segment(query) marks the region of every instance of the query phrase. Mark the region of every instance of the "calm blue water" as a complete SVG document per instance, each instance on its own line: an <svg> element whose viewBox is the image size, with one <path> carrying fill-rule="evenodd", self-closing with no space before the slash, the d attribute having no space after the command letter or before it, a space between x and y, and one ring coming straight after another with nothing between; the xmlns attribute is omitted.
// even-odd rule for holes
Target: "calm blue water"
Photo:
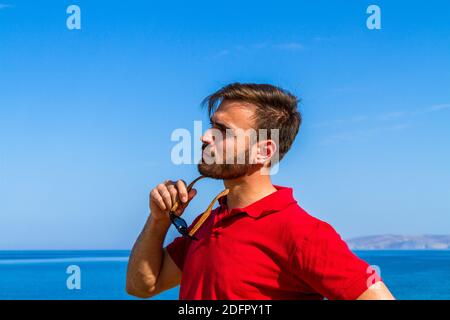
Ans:
<svg viewBox="0 0 450 320"><path fill-rule="evenodd" d="M124 291L128 251L0 251L0 299L133 299ZM356 254L371 264L379 266L383 278L397 299L450 299L450 251L357 251ZM66 270L69 265L78 265L81 270L81 290L68 290L66 284L67 277ZM179 289L175 288L159 295L156 299L177 299Z"/></svg>

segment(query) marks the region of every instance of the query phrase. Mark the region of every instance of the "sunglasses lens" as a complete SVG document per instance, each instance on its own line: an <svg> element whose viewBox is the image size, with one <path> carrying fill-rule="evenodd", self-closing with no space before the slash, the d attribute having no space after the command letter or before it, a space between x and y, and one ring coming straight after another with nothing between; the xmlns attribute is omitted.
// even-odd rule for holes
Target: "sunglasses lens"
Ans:
<svg viewBox="0 0 450 320"><path fill-rule="evenodd" d="M172 223L176 228L178 232L182 235L186 237L188 237L194 240L198 240L196 237L192 236L189 235L187 222L183 219L172 213L171 212L170 217Z"/></svg>
<svg viewBox="0 0 450 320"><path fill-rule="evenodd" d="M173 217L172 215L172 221L178 231L184 235L185 234L187 234L187 223L185 220L174 215Z"/></svg>

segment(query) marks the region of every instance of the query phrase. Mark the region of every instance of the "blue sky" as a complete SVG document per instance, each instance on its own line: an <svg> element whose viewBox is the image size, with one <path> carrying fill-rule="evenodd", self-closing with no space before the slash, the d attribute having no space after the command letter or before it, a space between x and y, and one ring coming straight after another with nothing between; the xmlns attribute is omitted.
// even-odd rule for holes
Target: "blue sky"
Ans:
<svg viewBox="0 0 450 320"><path fill-rule="evenodd" d="M207 120L199 104L204 97L229 82L267 82L289 89L300 97L304 123L293 147L281 164L280 171L273 179L274 183L293 187L299 204L311 214L332 224L344 238L380 233L441 234L450 232L450 3L446 1L274 1L158 1L0 1L0 249L129 249L148 215L148 193L155 184L168 178L190 180L198 174L194 165L175 166L170 159L170 152L175 143L170 140L171 131L178 128L193 130L193 120ZM219 181L201 181L198 186L199 194L185 214L190 222L223 187ZM374 2L382 11L382 30L366 29L366 8ZM70 31L66 27L66 8L73 3L81 7L82 29ZM167 242L176 235L171 229Z"/></svg>

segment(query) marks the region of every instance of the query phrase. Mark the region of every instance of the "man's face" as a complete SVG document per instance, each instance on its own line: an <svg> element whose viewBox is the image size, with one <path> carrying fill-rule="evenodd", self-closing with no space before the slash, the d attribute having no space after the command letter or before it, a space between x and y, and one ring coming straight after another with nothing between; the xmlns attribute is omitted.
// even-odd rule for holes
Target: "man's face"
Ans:
<svg viewBox="0 0 450 320"><path fill-rule="evenodd" d="M202 137L203 147L202 160L198 165L198 169L201 174L211 178L222 179L234 179L244 176L251 171L257 169L257 165L252 164L254 149L254 145L253 140L249 137L249 133L254 127L254 118L255 107L241 102L227 101L223 101L211 118L211 129L208 129Z"/></svg>

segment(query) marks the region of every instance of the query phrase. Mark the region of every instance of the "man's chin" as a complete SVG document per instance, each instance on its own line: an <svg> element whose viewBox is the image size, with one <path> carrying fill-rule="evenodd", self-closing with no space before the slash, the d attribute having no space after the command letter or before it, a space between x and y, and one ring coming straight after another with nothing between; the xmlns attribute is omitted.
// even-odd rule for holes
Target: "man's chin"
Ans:
<svg viewBox="0 0 450 320"><path fill-rule="evenodd" d="M221 171L216 164L214 165L210 165L203 163L199 164L198 165L198 170L200 174L206 177L212 178L215 179L224 179L223 176L220 171Z"/></svg>
<svg viewBox="0 0 450 320"><path fill-rule="evenodd" d="M249 166L243 165L236 166L223 164L213 164L199 163L198 166L198 170L200 174L210 178L223 180L240 178L246 175L249 171Z"/></svg>

